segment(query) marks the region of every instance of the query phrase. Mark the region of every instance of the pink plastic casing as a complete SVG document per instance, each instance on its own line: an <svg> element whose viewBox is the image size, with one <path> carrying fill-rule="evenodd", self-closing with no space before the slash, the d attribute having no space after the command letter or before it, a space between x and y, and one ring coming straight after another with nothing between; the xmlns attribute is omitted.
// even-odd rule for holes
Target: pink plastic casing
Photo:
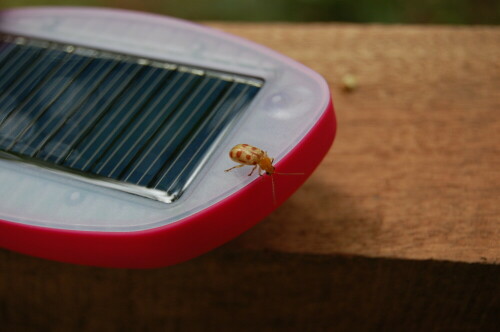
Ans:
<svg viewBox="0 0 500 332"><path fill-rule="evenodd" d="M305 175L295 176L274 176L277 195L277 204L273 200L270 176L261 176L232 195L201 211L183 219L164 226L146 230L124 232L78 231L28 225L0 219L0 246L7 249L34 256L63 262L106 267L133 268L151 268L172 265L195 257L219 246L249 229L273 211L298 189L311 174L326 154L333 142L336 130L336 120L331 100L317 122L298 144L276 164L276 171L299 170Z"/></svg>
<svg viewBox="0 0 500 332"><path fill-rule="evenodd" d="M148 268L172 265L195 257L221 245L252 227L275 209L269 176L262 176L235 194L196 214L177 222L150 230L131 232L93 232L60 230L26 225L0 220L0 244L8 249L35 256L65 262L98 266L130 268ZM289 176L282 178L275 176L276 186L279 191L278 205L292 195L313 171L328 151L335 137L336 122L331 102L315 126L293 150L276 165L276 169L303 169L304 176ZM248 210L249 205L256 207Z"/></svg>

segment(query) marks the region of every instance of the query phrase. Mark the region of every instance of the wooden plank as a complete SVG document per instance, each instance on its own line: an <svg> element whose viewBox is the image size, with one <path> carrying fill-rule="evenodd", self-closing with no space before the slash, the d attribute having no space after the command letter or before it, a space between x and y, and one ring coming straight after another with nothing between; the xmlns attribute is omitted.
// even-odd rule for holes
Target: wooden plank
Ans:
<svg viewBox="0 0 500 332"><path fill-rule="evenodd" d="M52 262L0 250L0 319L3 331L291 331L496 331L500 303L499 265L447 262L376 259L372 258L280 253L248 250L240 251L225 247L183 264L156 270L133 270L92 268Z"/></svg>
<svg viewBox="0 0 500 332"><path fill-rule="evenodd" d="M297 60L321 73L331 86L339 124L338 134L333 148L312 177L292 198L262 223L231 244L236 248L267 249L293 253L349 254L376 257L394 257L416 259L438 259L471 262L499 262L500 255L500 27L464 27L307 24L212 24L212 26L268 46ZM342 91L342 78L348 74L355 76L359 86L350 93Z"/></svg>

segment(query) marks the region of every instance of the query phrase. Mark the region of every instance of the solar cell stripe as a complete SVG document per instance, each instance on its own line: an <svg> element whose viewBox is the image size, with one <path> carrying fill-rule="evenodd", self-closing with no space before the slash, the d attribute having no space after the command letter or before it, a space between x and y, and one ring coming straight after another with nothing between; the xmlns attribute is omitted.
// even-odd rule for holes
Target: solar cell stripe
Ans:
<svg viewBox="0 0 500 332"><path fill-rule="evenodd" d="M192 135L195 128L211 114L210 112L214 103L219 97L222 92L226 89L228 83L220 80L217 82L209 83L210 90L198 104L196 109L194 109L186 120L178 126L171 127L171 130L176 132L164 134L167 136L176 138L167 143L163 148L161 152L157 157L154 163L150 165L149 171L144 173L143 179L136 184L154 187L155 179L161 174L163 169L169 165L179 150ZM151 175L151 170L154 175Z"/></svg>
<svg viewBox="0 0 500 332"><path fill-rule="evenodd" d="M38 47L29 48L25 48L18 46L10 54L6 56L5 61L0 69L0 91L6 89L22 72L30 62L34 60L43 50Z"/></svg>
<svg viewBox="0 0 500 332"><path fill-rule="evenodd" d="M189 90L188 88L194 84L196 76L184 74L177 74L176 79L164 89L158 99L150 106L149 111L145 112L145 116L135 123L133 129L126 133L122 140L116 142L116 147L112 149L109 155L98 170L98 172L102 172L103 175L115 178L122 178L124 170L128 167L133 160L137 159L137 155L157 131L160 126L164 123L175 110L178 104Z"/></svg>
<svg viewBox="0 0 500 332"><path fill-rule="evenodd" d="M0 116L0 122L2 122L21 102L27 98L30 93L36 89L53 69L61 63L61 59L67 54L62 54L58 51L51 50L47 50L42 56L38 57L36 61L24 71L22 75L18 76L14 84L12 84L7 88L0 91L4 91L1 96L0 101L0 105L2 105L2 116Z"/></svg>
<svg viewBox="0 0 500 332"><path fill-rule="evenodd" d="M134 133L134 129L141 123L142 119L146 117L148 113L148 105L152 103L157 103L157 94L159 94L161 90L164 90L169 78L175 74L171 71L168 72L163 70L164 71L159 72L158 82L150 85L133 107L137 111L130 112L121 118L119 122L112 125L111 131L108 135L107 144L107 148L101 148L101 152L98 160L93 163L92 172L94 172L102 175L102 166L111 163L109 155L114 153L114 147L124 141L129 136Z"/></svg>
<svg viewBox="0 0 500 332"><path fill-rule="evenodd" d="M4 138L0 142L0 147L4 141L8 140L9 144L6 150L10 150L17 140L30 129L39 117L43 115L46 110L53 104L70 84L72 80L72 76L79 73L88 63L90 59L78 56L75 56L70 59L65 66L60 67L55 74L56 80L45 83L37 92L24 108L19 107L12 112L7 120L4 121L0 127L0 133Z"/></svg>
<svg viewBox="0 0 500 332"><path fill-rule="evenodd" d="M3 62L7 59L12 55L12 52L16 50L16 45L12 43L2 42L0 42L0 66L3 66Z"/></svg>
<svg viewBox="0 0 500 332"><path fill-rule="evenodd" d="M152 164L158 160L158 155L173 152L173 149L169 149L171 140L176 140L180 139L167 134L173 134L173 128L182 124L184 120L194 113L191 108L197 106L195 103L201 91L206 88L207 80L203 80L199 85L192 89L191 93L172 117L168 122L166 122L159 132L155 133L155 137L148 143L148 146L131 168L125 178L126 181L131 183L138 184L146 177L148 178L154 175L151 171ZM148 171L151 174L147 175Z"/></svg>
<svg viewBox="0 0 500 332"><path fill-rule="evenodd" d="M106 113L87 135L86 139L82 140L78 146L76 146L71 157L65 164L70 167L83 170L88 170L98 156L101 151L106 148L119 128L139 110L141 105L166 73L158 68L145 67L134 79L120 100L110 109Z"/></svg>
<svg viewBox="0 0 500 332"><path fill-rule="evenodd" d="M238 114L233 114L232 111L236 109L238 113L244 112L245 107L258 91L258 88L246 85L238 95L232 98L227 98L221 101L217 107L219 111L213 112L191 137L181 152L177 155L176 160L172 162L170 166L156 182L154 188L165 191L173 195L180 193L189 182L189 169L204 159L209 150L211 145L214 145L221 133L228 128L229 123L237 118Z"/></svg>
<svg viewBox="0 0 500 332"><path fill-rule="evenodd" d="M123 89L132 81L134 76L141 67L135 64L122 63L117 65L109 77L103 82L101 87L90 96L85 103L74 116L69 118L68 122L52 140L51 149L44 159L59 164L64 163L73 148L87 133L113 103L117 97L123 93Z"/></svg>
<svg viewBox="0 0 500 332"><path fill-rule="evenodd" d="M97 66L91 65L87 66L82 74L77 77L74 81L57 100L37 121L37 131L31 136L25 135L22 141L18 142L11 150L26 155L33 156L35 152L40 150L43 145L61 125L72 112L76 105L80 104L86 96L88 90L95 82L99 82L102 78L109 70L112 64L111 60L100 61L95 61Z"/></svg>
<svg viewBox="0 0 500 332"><path fill-rule="evenodd" d="M212 129L218 128L216 123L214 127L214 118L223 116L223 109L230 109L236 105L241 100L244 95L241 90L242 86L235 83L222 99L221 99L216 107L219 112L213 112L204 122L191 137L180 152L169 166L155 182L154 188L166 191L170 193L174 191L173 189L182 177L185 169L188 169L190 165L203 157L209 148L202 141L212 143L210 136L217 132ZM170 178L175 180L170 181L165 180Z"/></svg>
<svg viewBox="0 0 500 332"><path fill-rule="evenodd" d="M145 158L141 158L140 162L136 163L130 173L129 182L143 186L149 186L152 180L162 168L164 164L168 162L179 146L189 134L190 129L197 124L200 118L204 116L206 111L211 105L206 102L212 96L216 96L224 87L221 81L217 82L213 82L213 80L205 78L195 94L193 94L191 99L187 101L183 108L179 111L178 116L171 119L166 126L164 126L157 136L157 139L150 143L150 149L148 153L144 154ZM198 98L203 97L201 101Z"/></svg>

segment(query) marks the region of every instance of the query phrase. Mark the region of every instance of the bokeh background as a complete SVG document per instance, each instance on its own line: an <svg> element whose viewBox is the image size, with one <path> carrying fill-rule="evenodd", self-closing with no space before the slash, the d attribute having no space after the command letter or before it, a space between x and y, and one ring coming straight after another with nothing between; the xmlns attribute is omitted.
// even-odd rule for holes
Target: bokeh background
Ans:
<svg viewBox="0 0 500 332"><path fill-rule="evenodd" d="M496 25L500 24L500 1L496 0L215 0L209 1L203 0L90 0L58 1L36 0L0 0L0 8L55 5L114 7L158 13L198 21L216 20L221 21L278 21L301 22L335 21L340 22L373 23L441 24L481 24Z"/></svg>

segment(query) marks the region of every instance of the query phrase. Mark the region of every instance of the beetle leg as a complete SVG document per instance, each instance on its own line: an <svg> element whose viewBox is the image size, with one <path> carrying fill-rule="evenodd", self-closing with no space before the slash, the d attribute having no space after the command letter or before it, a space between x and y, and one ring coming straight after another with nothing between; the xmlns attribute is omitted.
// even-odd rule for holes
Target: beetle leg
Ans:
<svg viewBox="0 0 500 332"><path fill-rule="evenodd" d="M255 165L252 169L250 173L249 172L248 176L251 176L255 170L258 166L259 165ZM259 172L260 174L260 171Z"/></svg>
<svg viewBox="0 0 500 332"><path fill-rule="evenodd" d="M247 165L241 164L239 165L237 165L226 170L224 171L227 172L228 172L232 170L233 169L243 167Z"/></svg>

